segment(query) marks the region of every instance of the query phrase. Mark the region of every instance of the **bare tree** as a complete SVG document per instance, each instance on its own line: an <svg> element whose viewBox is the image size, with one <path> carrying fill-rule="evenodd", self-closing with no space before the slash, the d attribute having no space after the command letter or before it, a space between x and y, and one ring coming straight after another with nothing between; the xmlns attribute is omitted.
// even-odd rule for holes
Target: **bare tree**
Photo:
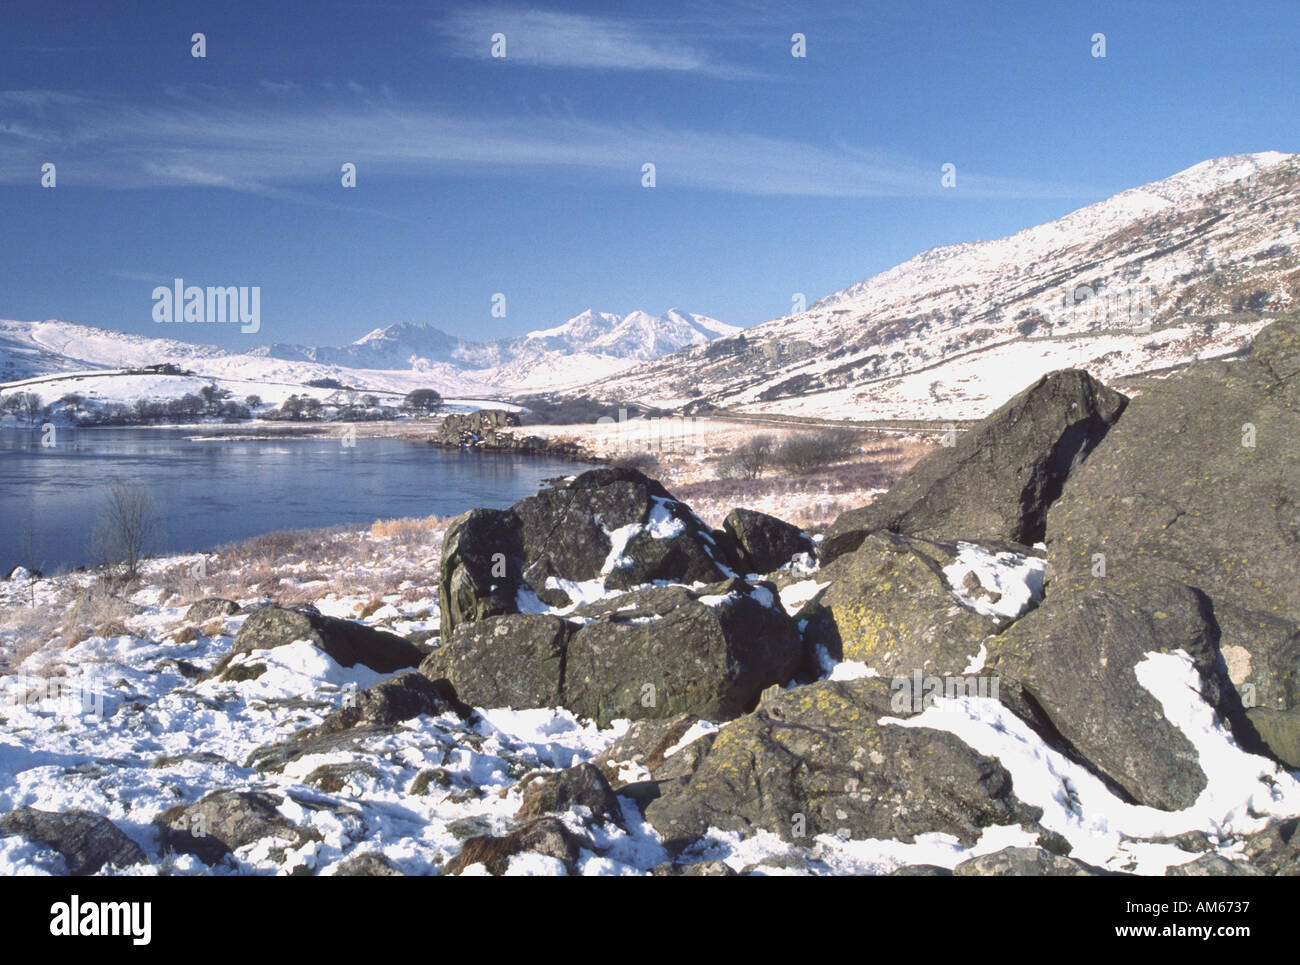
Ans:
<svg viewBox="0 0 1300 965"><path fill-rule="evenodd" d="M20 534L20 546L21 564L28 574L28 586L30 597L30 606L36 607L35 589L38 572L36 558L34 525L32 520L28 519L23 525Z"/></svg>
<svg viewBox="0 0 1300 965"><path fill-rule="evenodd" d="M158 534L160 519L155 502L143 486L113 483L106 492L99 522L93 533L91 549L96 558L111 572L118 570L130 581L138 575L139 564L151 549Z"/></svg>
<svg viewBox="0 0 1300 965"><path fill-rule="evenodd" d="M44 407L43 402L41 397L35 393L29 392L25 392L20 394L20 410L26 417L30 425L34 424L37 418L43 411Z"/></svg>

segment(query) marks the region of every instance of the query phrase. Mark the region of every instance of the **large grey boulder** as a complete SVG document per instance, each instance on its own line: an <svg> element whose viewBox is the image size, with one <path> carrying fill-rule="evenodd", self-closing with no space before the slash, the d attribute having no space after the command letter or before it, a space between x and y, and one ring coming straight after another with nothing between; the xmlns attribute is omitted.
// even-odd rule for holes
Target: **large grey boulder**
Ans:
<svg viewBox="0 0 1300 965"><path fill-rule="evenodd" d="M400 636L346 620L323 616L311 606L280 607L266 606L253 611L245 620L236 635L231 651L214 668L210 676L225 680L251 679L265 671L265 665L236 660L239 655L258 650L266 650L306 640L327 654L342 666L349 667L361 664L383 674L418 666L424 655L420 648Z"/></svg>
<svg viewBox="0 0 1300 965"><path fill-rule="evenodd" d="M1206 785L1197 749L1165 716L1159 700L1138 681L1137 668L1152 653L1186 652L1194 662L1202 695L1214 707L1229 711L1231 686L1220 666L1205 599L1183 584L1157 578L1123 581L1117 578L1078 585L1055 585L1045 602L993 641L988 670L1010 680L1038 707L1069 747L1132 799L1152 807L1175 811L1192 805Z"/></svg>
<svg viewBox="0 0 1300 965"><path fill-rule="evenodd" d="M580 627L567 647L564 686L565 706L605 725L616 718L670 717L689 712L711 720L727 720L751 710L765 688L790 681L806 660L798 628L784 611L772 587L731 580L705 588L663 587L637 591L576 610L575 615L591 621Z"/></svg>
<svg viewBox="0 0 1300 965"><path fill-rule="evenodd" d="M418 669L425 677L449 679L462 700L479 707L552 707L563 705L565 658L569 641L578 627L559 617L542 614L515 614L493 616L458 626L450 638L444 638L442 646L426 657Z"/></svg>
<svg viewBox="0 0 1300 965"><path fill-rule="evenodd" d="M147 862L142 849L108 819L85 810L71 810L64 812L50 812L28 807L21 807L0 816L0 837L16 835L32 842L42 843L59 852L65 859L69 874L76 876L94 875L106 866L122 868Z"/></svg>
<svg viewBox="0 0 1300 965"><path fill-rule="evenodd" d="M441 564L442 640L449 640L458 625L521 610L521 590L554 607L572 603L564 584L597 581L605 589L625 589L657 581L711 584L732 574L726 562L736 555L729 536L711 531L686 505L674 499L662 485L632 468L603 468L586 472L561 485L545 489L505 510L474 510L453 521L446 534Z"/></svg>
<svg viewBox="0 0 1300 965"><path fill-rule="evenodd" d="M1121 419L1068 481L1047 517L1048 557L1054 580L1086 579L1104 570L1107 579L1130 581L1144 575L1158 575L1193 586L1208 597L1220 650L1244 704L1286 712L1300 703L1300 473L1297 469L1296 440L1300 438L1300 321L1293 315L1275 321L1258 334L1247 357L1230 361L1202 362L1153 385L1129 405Z"/></svg>
<svg viewBox="0 0 1300 965"><path fill-rule="evenodd" d="M663 718L689 711L714 720L728 719L750 710L764 688L791 679L804 661L803 645L793 621L784 613L772 587L734 580L700 588L665 586L631 591L575 610L569 619L543 614L501 615L458 627L450 640L423 661L421 673L449 679L462 699L476 706L562 706L605 725L614 718Z"/></svg>
<svg viewBox="0 0 1300 965"><path fill-rule="evenodd" d="M735 508L724 519L723 529L740 549L740 561L746 573L767 574L789 563L797 554L814 552L815 543L797 527L771 515L743 508Z"/></svg>
<svg viewBox="0 0 1300 965"><path fill-rule="evenodd" d="M942 446L925 455L893 488L866 507L846 512L831 526L819 548L819 557L826 562L857 547L868 533L882 530L940 540L1009 541L1032 545L1044 539L1046 510L1059 495L1067 477L1082 464L1123 412L1127 399L1082 371L1070 369L1047 374L1007 402L972 429L959 435L952 447Z"/></svg>
<svg viewBox="0 0 1300 965"><path fill-rule="evenodd" d="M1041 814L1016 798L1009 773L995 760L982 756L953 735L941 731L882 723L881 718L908 718L913 712L894 710L890 685L875 678L844 682L820 682L766 695L756 711L722 727L691 775L660 785L659 796L648 804L644 814L672 852L681 850L713 827L748 835L762 829L794 842L829 833L855 839L912 839L918 834L943 831L970 845L990 825L1033 824Z"/></svg>
<svg viewBox="0 0 1300 965"><path fill-rule="evenodd" d="M444 536L440 569L439 592L441 639L447 642L457 626L508 613L518 612L518 593L523 584L523 546L518 519L509 510L474 509L458 517L448 527Z"/></svg>

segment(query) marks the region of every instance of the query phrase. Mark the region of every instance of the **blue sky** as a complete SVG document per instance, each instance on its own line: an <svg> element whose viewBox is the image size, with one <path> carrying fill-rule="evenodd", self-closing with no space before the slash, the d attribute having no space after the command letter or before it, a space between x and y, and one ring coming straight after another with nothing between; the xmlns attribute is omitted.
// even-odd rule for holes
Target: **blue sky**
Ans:
<svg viewBox="0 0 1300 965"><path fill-rule="evenodd" d="M1300 31L1295 2L1036 2L521 4L262 2L8 2L0 47L0 318L52 318L246 349L261 341L340 344L393 321L425 322L466 337L491 338L556 324L588 307L620 313L678 307L746 326L789 313L795 291L814 299L880 272L928 247L1005 235L1216 155L1297 148ZM160 326L151 321L152 289L181 276L187 284L261 286L261 332L245 336L234 326ZM40 187L41 164L56 164L57 188ZM342 163L357 164L357 188L340 185ZM192 33L206 34L206 58L191 57ZM956 188L940 187L943 164L956 164ZM794 32L806 35L806 58L790 55ZM490 57L494 33L506 35L506 57ZM641 186L643 163L656 164L656 187ZM490 314L495 292L506 294L506 317ZM1091 37L1106 35L1106 58L1093 58Z"/></svg>

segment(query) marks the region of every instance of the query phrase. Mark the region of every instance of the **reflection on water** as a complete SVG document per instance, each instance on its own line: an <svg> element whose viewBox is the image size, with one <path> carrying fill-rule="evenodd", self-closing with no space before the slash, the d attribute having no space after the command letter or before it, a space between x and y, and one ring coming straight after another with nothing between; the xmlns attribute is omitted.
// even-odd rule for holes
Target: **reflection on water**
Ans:
<svg viewBox="0 0 1300 965"><path fill-rule="evenodd" d="M40 429L0 429L0 573L25 560L28 540L37 566L45 570L88 563L87 545L107 487L115 481L143 484L157 505L163 522L156 552L199 550L279 529L310 528L403 516L454 515L474 506L503 507L537 490L543 479L580 471L581 466L558 460L500 454L448 452L426 444L386 439L358 439L348 448L337 438L280 438L262 441L190 441L195 429L58 429L54 448L42 447Z"/></svg>

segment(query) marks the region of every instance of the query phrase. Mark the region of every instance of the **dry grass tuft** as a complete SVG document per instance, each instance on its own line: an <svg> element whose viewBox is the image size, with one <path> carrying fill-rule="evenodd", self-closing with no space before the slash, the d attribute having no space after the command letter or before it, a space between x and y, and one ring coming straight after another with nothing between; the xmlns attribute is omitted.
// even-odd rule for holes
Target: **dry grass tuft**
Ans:
<svg viewBox="0 0 1300 965"><path fill-rule="evenodd" d="M370 537L375 540L397 539L407 543L412 543L429 538L445 529L449 520L435 515L424 517L407 517L375 521L370 528Z"/></svg>

